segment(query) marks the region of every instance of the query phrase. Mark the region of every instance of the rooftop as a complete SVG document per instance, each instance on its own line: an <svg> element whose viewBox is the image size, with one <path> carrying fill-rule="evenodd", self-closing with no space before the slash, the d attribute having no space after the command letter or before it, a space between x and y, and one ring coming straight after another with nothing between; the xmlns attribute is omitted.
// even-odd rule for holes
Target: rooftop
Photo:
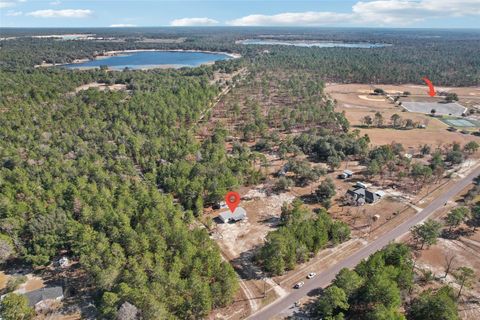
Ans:
<svg viewBox="0 0 480 320"><path fill-rule="evenodd" d="M219 217L224 223L230 221L230 220L237 221L242 220L247 217L245 209L241 208L242 207L237 207L233 213L230 210L220 213Z"/></svg>
<svg viewBox="0 0 480 320"><path fill-rule="evenodd" d="M432 109L435 109L435 115L449 115L460 116L468 110L466 108L458 103L449 103L427 102L402 102L402 106L407 110L411 112L423 113L430 114Z"/></svg>
<svg viewBox="0 0 480 320"><path fill-rule="evenodd" d="M25 293L25 295L28 300L30 306L34 306L38 303L44 300L48 300L55 299L63 297L63 288L58 286L56 287L47 287Z"/></svg>

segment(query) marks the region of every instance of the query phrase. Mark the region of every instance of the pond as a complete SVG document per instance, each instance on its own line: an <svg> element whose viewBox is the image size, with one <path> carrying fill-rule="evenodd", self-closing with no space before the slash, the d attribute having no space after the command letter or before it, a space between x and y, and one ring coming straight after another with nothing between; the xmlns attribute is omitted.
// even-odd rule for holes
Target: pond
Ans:
<svg viewBox="0 0 480 320"><path fill-rule="evenodd" d="M238 43L246 45L280 45L289 46L308 47L331 48L337 47L350 48L379 48L383 47L392 46L389 44L374 43L364 42L354 42L328 41L319 41L311 40L313 41L301 40L287 40L265 39L248 39L244 40L238 41Z"/></svg>
<svg viewBox="0 0 480 320"><path fill-rule="evenodd" d="M126 68L135 69L168 68L194 67L205 64L213 63L216 61L232 59L233 55L223 53L188 51L152 51L131 51L117 52L111 55L98 57L97 59L64 65L63 67L75 69L97 68L102 66L106 66L110 69L118 70L122 70Z"/></svg>

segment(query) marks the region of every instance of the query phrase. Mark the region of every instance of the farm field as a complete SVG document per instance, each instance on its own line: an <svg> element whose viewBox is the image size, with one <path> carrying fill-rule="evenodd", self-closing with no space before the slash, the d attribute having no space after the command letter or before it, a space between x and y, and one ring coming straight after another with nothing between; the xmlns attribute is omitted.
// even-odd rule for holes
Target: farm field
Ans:
<svg viewBox="0 0 480 320"><path fill-rule="evenodd" d="M456 142L463 143L478 140L478 137L471 135L466 135L459 132L451 132L447 131L449 125L437 118L421 113L417 113L403 112L401 108L388 101L382 96L373 96L369 95L376 87L384 89L387 94L399 94L406 91L411 93L409 100L433 100L427 96L426 87L415 85L381 85L375 86L363 84L327 84L325 92L337 101L337 111L344 111L347 118L351 123L353 127L358 128L362 134L368 134L372 144L377 145L387 144L393 141L400 143L407 147L417 147L421 144L428 144L434 146ZM368 115L373 118L376 112L380 112L388 124L393 114L398 114L404 119L410 119L426 127L423 129L418 129L402 130L390 128L363 128L362 123L362 119ZM480 105L480 88L476 87L469 88L438 88L438 90L454 91L458 93L462 103L462 97L468 96L470 101L475 101L476 104Z"/></svg>

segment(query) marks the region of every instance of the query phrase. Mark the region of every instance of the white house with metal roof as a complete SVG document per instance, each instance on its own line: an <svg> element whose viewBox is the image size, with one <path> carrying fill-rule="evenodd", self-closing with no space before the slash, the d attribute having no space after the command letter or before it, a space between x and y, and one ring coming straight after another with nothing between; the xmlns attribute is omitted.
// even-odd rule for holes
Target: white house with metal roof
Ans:
<svg viewBox="0 0 480 320"><path fill-rule="evenodd" d="M219 214L218 218L224 223L227 223L231 221L235 222L243 220L247 217L246 210L240 207L237 207L233 213L229 210L223 212Z"/></svg>

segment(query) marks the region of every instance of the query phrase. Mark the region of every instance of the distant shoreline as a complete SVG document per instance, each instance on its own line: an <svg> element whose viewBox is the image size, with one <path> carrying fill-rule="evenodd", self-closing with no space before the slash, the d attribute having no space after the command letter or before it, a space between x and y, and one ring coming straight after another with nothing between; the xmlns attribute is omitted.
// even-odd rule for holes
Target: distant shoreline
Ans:
<svg viewBox="0 0 480 320"><path fill-rule="evenodd" d="M234 59L243 57L237 53L233 53L217 51L199 50L177 49L130 49L128 50L117 50L107 51L101 54L94 56L94 59L89 59L85 58L81 59L76 59L70 63L60 63L56 64L48 63L43 62L42 64L33 66L36 68L43 67L65 66L66 65L78 64L90 61L103 59L109 57L118 56L124 53L147 52L145 51L152 52L156 51L161 52L193 52L202 53L219 54L223 54L230 57ZM149 67L136 69L133 70L147 70L159 68L160 69L165 69L172 68L173 65L160 64L153 67ZM94 66L90 67L79 67L85 70L98 68L98 66ZM200 64L202 65L207 65L215 63L213 62L209 62L205 63ZM114 68L109 68L113 70L119 70Z"/></svg>
<svg viewBox="0 0 480 320"><path fill-rule="evenodd" d="M239 58L242 56L239 54L220 51L197 50L182 49L131 49L127 50L120 50L106 51L103 55L99 55L94 58L105 56L113 56L124 53L128 53L143 52L147 51L172 52L191 52L204 53L219 54L223 54L228 56L232 58Z"/></svg>

